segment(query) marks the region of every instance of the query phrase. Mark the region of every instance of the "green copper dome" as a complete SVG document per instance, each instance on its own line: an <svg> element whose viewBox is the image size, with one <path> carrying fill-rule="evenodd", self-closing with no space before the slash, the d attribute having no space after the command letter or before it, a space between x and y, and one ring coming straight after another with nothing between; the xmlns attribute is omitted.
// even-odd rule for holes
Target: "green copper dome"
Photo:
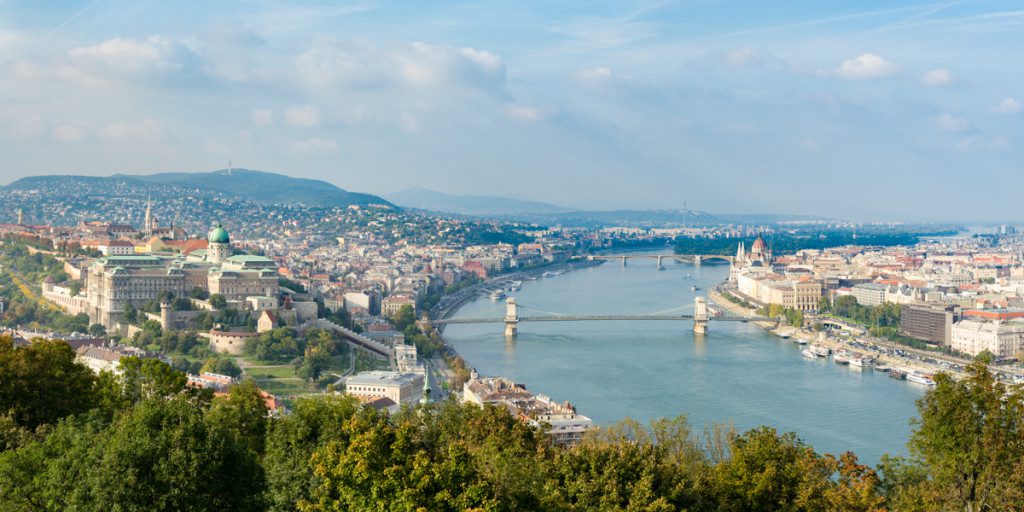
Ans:
<svg viewBox="0 0 1024 512"><path fill-rule="evenodd" d="M214 228L209 231L208 236L208 241L211 243L229 243L229 236L227 231L218 223Z"/></svg>

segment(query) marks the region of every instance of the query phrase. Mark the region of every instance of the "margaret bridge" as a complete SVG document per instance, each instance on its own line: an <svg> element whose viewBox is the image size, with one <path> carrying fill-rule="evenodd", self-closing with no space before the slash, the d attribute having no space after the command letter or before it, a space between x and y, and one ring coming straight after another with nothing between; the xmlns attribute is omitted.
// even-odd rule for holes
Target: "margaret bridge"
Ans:
<svg viewBox="0 0 1024 512"><path fill-rule="evenodd" d="M703 261L722 261L731 263L735 259L731 256L719 255L683 254L676 255L646 254L638 253L636 254L600 255L590 255L586 258L591 261L621 261L622 266L626 266L627 259L638 259L655 260L659 269L662 268L664 260L673 260L685 263L689 263L700 267Z"/></svg>
<svg viewBox="0 0 1024 512"><path fill-rule="evenodd" d="M746 322L754 321L777 322L775 318L756 316L737 316L722 310L718 310L708 305L705 297L696 297L693 306L684 306L670 310L646 314L609 314L597 315L563 314L536 310L517 303L516 298L507 298L506 303L506 313L505 317L483 318L454 318L431 320L434 325L504 323L506 336L515 336L518 331L518 324L522 322L606 321L693 321L693 332L700 334L706 333L709 321L723 321ZM519 314L520 309L526 310L528 315Z"/></svg>

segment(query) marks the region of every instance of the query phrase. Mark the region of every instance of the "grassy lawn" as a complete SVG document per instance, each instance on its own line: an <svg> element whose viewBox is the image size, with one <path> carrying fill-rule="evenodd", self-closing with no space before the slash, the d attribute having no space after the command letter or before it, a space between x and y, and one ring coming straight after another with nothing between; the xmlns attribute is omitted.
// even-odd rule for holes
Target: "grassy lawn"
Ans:
<svg viewBox="0 0 1024 512"><path fill-rule="evenodd" d="M276 395L292 395L309 393L311 392L303 381L299 380L263 379L256 379L256 383L260 388L269 393Z"/></svg>
<svg viewBox="0 0 1024 512"><path fill-rule="evenodd" d="M290 378L295 377L293 365L282 365L281 366L251 367L245 368L246 374L256 379Z"/></svg>

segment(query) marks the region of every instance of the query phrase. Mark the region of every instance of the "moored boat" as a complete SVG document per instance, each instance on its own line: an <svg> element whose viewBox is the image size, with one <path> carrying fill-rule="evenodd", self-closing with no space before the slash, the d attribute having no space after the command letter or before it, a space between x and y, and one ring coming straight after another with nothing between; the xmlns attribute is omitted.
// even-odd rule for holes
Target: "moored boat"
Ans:
<svg viewBox="0 0 1024 512"><path fill-rule="evenodd" d="M849 361L850 365L865 368L872 368L874 360L872 357L864 355L858 353L854 353L849 357Z"/></svg>
<svg viewBox="0 0 1024 512"><path fill-rule="evenodd" d="M817 356L814 352L809 349L805 349L801 352L804 358L815 359L817 358Z"/></svg>
<svg viewBox="0 0 1024 512"><path fill-rule="evenodd" d="M918 370L914 370L906 374L906 379L909 381L931 387L931 386L935 386L935 381L925 374L925 373Z"/></svg>
<svg viewBox="0 0 1024 512"><path fill-rule="evenodd" d="M844 353L840 352L835 354L833 360L836 364L845 365L849 364L849 360L848 356Z"/></svg>
<svg viewBox="0 0 1024 512"><path fill-rule="evenodd" d="M827 347L816 345L812 345L808 348L817 355L821 357L828 357L831 353L831 349Z"/></svg>

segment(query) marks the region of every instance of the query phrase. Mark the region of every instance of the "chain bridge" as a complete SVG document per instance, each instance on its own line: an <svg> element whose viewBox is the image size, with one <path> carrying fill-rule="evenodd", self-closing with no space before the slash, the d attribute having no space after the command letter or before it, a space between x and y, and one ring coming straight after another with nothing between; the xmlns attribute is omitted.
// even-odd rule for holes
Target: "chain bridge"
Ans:
<svg viewBox="0 0 1024 512"><path fill-rule="evenodd" d="M702 262L717 260L731 263L735 259L731 256L719 255L685 254L672 255L656 254L646 254L639 253L635 254L618 254L590 255L587 257L589 261L621 261L622 266L626 266L627 259L644 259L656 261L659 269L663 268L663 260L675 260L680 262L693 264L695 266L701 266Z"/></svg>
<svg viewBox="0 0 1024 512"><path fill-rule="evenodd" d="M455 318L432 320L431 323L437 325L499 323L504 323L506 336L515 336L518 331L518 324L522 322L608 321L693 321L693 332L700 334L706 333L710 321L724 321L747 322L754 321L777 322L775 318L756 316L739 316L708 305L705 297L696 297L694 304L663 311L645 314L566 314L537 310L517 303L516 298L507 298L506 303L506 313L505 317L481 318ZM521 309L527 311L526 315L519 314Z"/></svg>

